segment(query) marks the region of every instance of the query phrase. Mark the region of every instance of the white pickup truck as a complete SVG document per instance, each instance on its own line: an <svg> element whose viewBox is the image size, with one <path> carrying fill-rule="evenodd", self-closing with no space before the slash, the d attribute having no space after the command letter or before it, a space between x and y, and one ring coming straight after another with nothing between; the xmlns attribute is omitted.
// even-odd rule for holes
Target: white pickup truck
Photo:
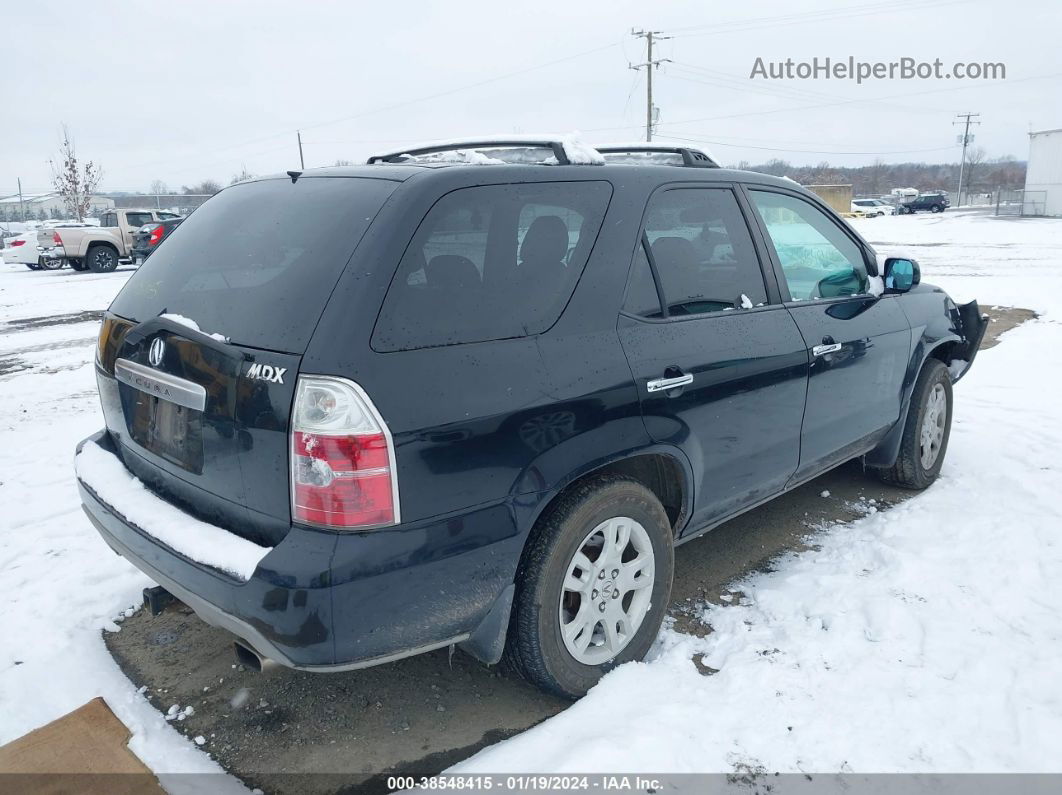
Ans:
<svg viewBox="0 0 1062 795"><path fill-rule="evenodd" d="M76 271L110 272L116 269L120 261L129 259L134 240L134 234L141 226L179 216L175 213L151 209L123 209L106 211L100 218L100 226L54 230L51 240L42 235L38 236L38 249L42 258L49 261L64 260Z"/></svg>

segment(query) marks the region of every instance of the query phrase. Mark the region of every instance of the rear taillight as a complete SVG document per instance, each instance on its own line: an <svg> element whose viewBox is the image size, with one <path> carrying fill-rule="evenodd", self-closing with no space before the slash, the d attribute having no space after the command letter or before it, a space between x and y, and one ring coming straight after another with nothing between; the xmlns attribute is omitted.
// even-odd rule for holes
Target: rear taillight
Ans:
<svg viewBox="0 0 1062 795"><path fill-rule="evenodd" d="M57 246L62 246L63 242L58 232L53 232L53 244Z"/></svg>
<svg viewBox="0 0 1062 795"><path fill-rule="evenodd" d="M148 244L152 246L157 245L161 241L163 233L163 225L158 225L151 230Z"/></svg>
<svg viewBox="0 0 1062 795"><path fill-rule="evenodd" d="M399 520L398 494L393 443L385 423L364 391L351 381L336 377L303 375L298 378L292 416L291 459L292 516L295 522L339 529L361 529L396 524Z"/></svg>
<svg viewBox="0 0 1062 795"><path fill-rule="evenodd" d="M114 363L117 357L118 350L126 334L133 324L126 320L109 315L105 315L101 324L96 351L96 363L106 374L114 376Z"/></svg>
<svg viewBox="0 0 1062 795"><path fill-rule="evenodd" d="M12 247L16 247L24 245L26 241L21 239L17 239L10 242Z"/></svg>

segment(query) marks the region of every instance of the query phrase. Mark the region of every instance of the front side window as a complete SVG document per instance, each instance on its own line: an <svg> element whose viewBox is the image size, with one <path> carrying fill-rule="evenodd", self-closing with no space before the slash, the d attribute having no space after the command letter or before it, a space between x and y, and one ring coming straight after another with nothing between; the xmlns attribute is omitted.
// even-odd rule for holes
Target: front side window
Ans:
<svg viewBox="0 0 1062 795"><path fill-rule="evenodd" d="M752 189L750 195L767 228L793 301L862 294L868 290L868 276L861 247L838 227L824 212L806 200L790 195Z"/></svg>
<svg viewBox="0 0 1062 795"><path fill-rule="evenodd" d="M556 182L482 186L455 190L439 199L420 224L402 258L383 305L371 343L376 350L394 351L526 336L546 331L558 318L574 290L594 244L612 192L607 182Z"/></svg>
<svg viewBox="0 0 1062 795"><path fill-rule="evenodd" d="M653 305L647 281L648 268L644 252L638 252L632 274L634 281L629 289L627 310L645 317L694 315L751 308L767 302L766 290L752 238L733 192L728 189L670 189L654 195L647 209L645 232L665 306Z"/></svg>

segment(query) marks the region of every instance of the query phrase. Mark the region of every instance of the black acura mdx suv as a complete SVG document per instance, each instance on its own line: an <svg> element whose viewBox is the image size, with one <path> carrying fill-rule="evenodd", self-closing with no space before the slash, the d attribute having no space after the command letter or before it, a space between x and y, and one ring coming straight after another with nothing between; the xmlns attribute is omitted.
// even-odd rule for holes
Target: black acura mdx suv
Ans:
<svg viewBox="0 0 1062 795"><path fill-rule="evenodd" d="M594 149L561 140L464 142L374 157L364 166L295 172L227 187L190 216L129 280L104 316L95 365L107 428L80 443L76 463L84 510L107 543L202 618L233 633L241 660L313 671L350 670L453 644L564 696L580 696L610 668L646 654L669 606L674 547L850 459L859 458L892 483L921 490L934 481L945 457L953 408L952 384L972 362L986 325L975 302L959 307L908 259L879 261L871 246L815 196L788 180L721 168L697 150L647 145Z"/></svg>

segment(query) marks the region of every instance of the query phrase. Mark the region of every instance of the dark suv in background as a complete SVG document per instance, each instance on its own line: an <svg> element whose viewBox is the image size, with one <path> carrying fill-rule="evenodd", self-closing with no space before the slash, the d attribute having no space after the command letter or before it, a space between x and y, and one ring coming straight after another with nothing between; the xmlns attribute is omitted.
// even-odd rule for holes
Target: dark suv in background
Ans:
<svg viewBox="0 0 1062 795"><path fill-rule="evenodd" d="M918 211L929 211L935 213L943 212L946 208L950 206L950 201L946 194L938 192L936 193L924 193L912 199L905 201L898 205L897 210L899 214L912 214Z"/></svg>
<svg viewBox="0 0 1062 795"><path fill-rule="evenodd" d="M935 480L945 456L952 413L952 382L969 367L985 327L975 301L962 307L921 279L912 259L878 261L869 244L815 196L788 180L719 168L703 152L649 145L593 150L566 140L460 143L371 158L366 166L324 169L248 181L222 191L190 216L123 288L102 322L96 369L107 428L81 443L76 465L85 511L108 544L208 621L233 632L241 659L258 668L270 660L308 671L345 671L455 644L486 663L502 662L540 686L571 697L584 693L607 669L646 654L667 610L676 546L850 459L860 457L890 482L921 490Z"/></svg>

